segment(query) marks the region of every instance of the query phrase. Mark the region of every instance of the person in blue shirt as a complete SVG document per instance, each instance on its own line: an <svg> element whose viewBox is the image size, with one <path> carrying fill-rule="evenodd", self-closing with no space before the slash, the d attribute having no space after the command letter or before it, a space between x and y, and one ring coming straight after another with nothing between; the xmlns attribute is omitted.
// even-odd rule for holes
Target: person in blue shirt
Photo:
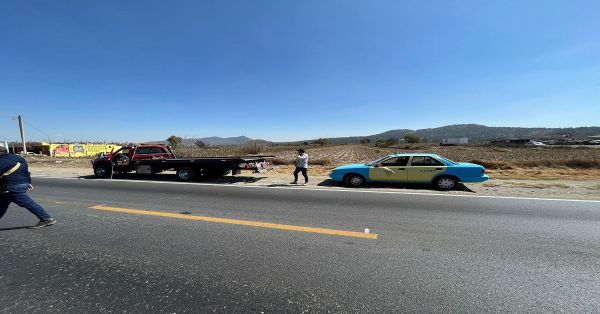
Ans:
<svg viewBox="0 0 600 314"><path fill-rule="evenodd" d="M14 203L19 206L27 209L33 214L39 218L40 222L31 228L35 229L55 224L56 220L49 215L42 207L31 199L27 193L33 189L27 163L22 157L7 152L5 147L0 147L0 218L5 214L10 204Z"/></svg>

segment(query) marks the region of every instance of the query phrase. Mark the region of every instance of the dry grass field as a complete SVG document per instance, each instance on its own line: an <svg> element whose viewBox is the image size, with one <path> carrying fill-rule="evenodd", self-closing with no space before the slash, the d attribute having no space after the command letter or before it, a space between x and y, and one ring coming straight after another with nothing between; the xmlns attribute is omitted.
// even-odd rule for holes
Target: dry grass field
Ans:
<svg viewBox="0 0 600 314"><path fill-rule="evenodd" d="M360 163L374 160L384 155L392 153L406 153L419 152L439 154L455 161L461 161L472 162L484 165L491 176L498 179L600 179L600 147L538 147L534 148L522 147L487 147L465 146L443 146L414 144L388 148L382 148L364 145L309 146L304 148L311 157L310 163L313 173L326 175L331 168L348 163ZM275 163L281 166L279 171L290 172L296 153L297 146L268 146L245 146L201 149L197 148L190 148L178 149L177 154L184 156L220 156L254 154L275 156Z"/></svg>
<svg viewBox="0 0 600 314"><path fill-rule="evenodd" d="M436 153L455 161L475 162L484 165L488 174L494 179L600 179L600 148L582 148L549 147L537 148L515 147L434 146L414 144L390 148L381 148L365 145L312 146L303 147L311 157L310 163L312 175L326 175L333 168L342 164L367 162L391 153L406 153L413 152ZM176 149L176 154L181 157L188 157L250 155L275 155L275 164L280 165L276 172L289 173L296 155L297 146L248 145L248 146L214 147L205 148L185 147ZM90 158L60 158L56 159L44 156L27 156L33 167L38 166L69 168L91 168Z"/></svg>

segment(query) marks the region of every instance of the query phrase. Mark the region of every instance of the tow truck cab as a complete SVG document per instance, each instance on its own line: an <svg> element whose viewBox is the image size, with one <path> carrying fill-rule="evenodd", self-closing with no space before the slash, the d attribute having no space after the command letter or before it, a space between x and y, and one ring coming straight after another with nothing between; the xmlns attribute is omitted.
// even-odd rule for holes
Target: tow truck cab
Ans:
<svg viewBox="0 0 600 314"><path fill-rule="evenodd" d="M175 158L174 154L169 146L163 145L141 145L139 146L125 146L113 153L113 156L123 158L122 156L129 157L125 159L134 160L161 159L171 158Z"/></svg>

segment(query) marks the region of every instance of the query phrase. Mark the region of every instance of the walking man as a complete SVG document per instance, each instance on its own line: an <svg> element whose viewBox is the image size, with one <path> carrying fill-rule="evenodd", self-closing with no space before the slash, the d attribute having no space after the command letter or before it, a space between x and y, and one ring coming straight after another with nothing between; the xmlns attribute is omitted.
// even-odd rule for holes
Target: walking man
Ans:
<svg viewBox="0 0 600 314"><path fill-rule="evenodd" d="M296 159L296 167L294 173L294 180L291 184L297 184L298 182L298 173L302 172L302 176L303 175L305 180L305 184L309 183L308 182L308 177L307 173L309 156L305 152L303 149L298 149L298 155Z"/></svg>
<svg viewBox="0 0 600 314"><path fill-rule="evenodd" d="M10 204L14 203L19 206L27 209L33 214L38 217L40 221L35 226L31 227L35 229L55 224L56 220L49 215L42 207L31 199L27 193L33 189L27 163L22 157L7 152L5 148L0 146L0 218L5 214Z"/></svg>

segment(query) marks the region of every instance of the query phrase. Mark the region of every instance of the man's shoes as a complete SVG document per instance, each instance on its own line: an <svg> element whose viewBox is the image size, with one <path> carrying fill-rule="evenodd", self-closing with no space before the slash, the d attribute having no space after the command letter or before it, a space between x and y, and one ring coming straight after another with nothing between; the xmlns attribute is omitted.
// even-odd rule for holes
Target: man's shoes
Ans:
<svg viewBox="0 0 600 314"><path fill-rule="evenodd" d="M42 220L35 225L36 226L29 227L32 229L38 229L44 227L53 225L56 223L56 219L52 218L50 218L46 220Z"/></svg>
<svg viewBox="0 0 600 314"><path fill-rule="evenodd" d="M289 184L297 184L297 181L294 181Z"/></svg>

